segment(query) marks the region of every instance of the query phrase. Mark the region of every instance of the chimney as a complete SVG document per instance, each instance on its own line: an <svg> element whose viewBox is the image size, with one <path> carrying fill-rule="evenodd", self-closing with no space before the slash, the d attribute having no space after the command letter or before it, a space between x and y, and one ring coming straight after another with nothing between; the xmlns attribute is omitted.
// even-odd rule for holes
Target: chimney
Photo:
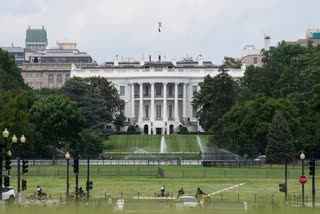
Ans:
<svg viewBox="0 0 320 214"><path fill-rule="evenodd" d="M159 62L161 62L161 55L159 55Z"/></svg>
<svg viewBox="0 0 320 214"><path fill-rule="evenodd" d="M270 38L271 40L270 36L266 35L265 34L264 41L264 49L267 51L269 51L270 47Z"/></svg>
<svg viewBox="0 0 320 214"><path fill-rule="evenodd" d="M203 66L203 58L201 53L198 57L198 64L199 66Z"/></svg>
<svg viewBox="0 0 320 214"><path fill-rule="evenodd" d="M151 55L149 55L149 62L151 62Z"/></svg>
<svg viewBox="0 0 320 214"><path fill-rule="evenodd" d="M144 58L145 57L141 57L140 62L140 66L144 66L145 63Z"/></svg>
<svg viewBox="0 0 320 214"><path fill-rule="evenodd" d="M114 66L119 66L119 64L118 55L116 55L114 59Z"/></svg>

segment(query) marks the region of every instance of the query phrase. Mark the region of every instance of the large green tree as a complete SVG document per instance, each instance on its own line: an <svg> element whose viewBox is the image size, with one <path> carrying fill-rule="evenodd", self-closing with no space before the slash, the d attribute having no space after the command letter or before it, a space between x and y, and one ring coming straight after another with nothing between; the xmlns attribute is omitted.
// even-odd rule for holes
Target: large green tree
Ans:
<svg viewBox="0 0 320 214"><path fill-rule="evenodd" d="M229 111L234 104L237 88L237 84L222 66L220 69L221 73L214 77L206 76L203 81L200 85L201 90L194 94L194 98L192 104L194 108L198 109L196 116L199 120L200 125L206 130L209 130L213 132L213 137L210 142L216 146L221 147L224 142L223 129L218 122L222 118L225 113Z"/></svg>
<svg viewBox="0 0 320 214"><path fill-rule="evenodd" d="M6 51L0 48L0 88L4 90L28 89L28 86L25 84L21 75L21 71L17 66L14 57Z"/></svg>
<svg viewBox="0 0 320 214"><path fill-rule="evenodd" d="M292 137L291 132L287 124L286 120L283 116L281 112L276 112L273 118L267 135L268 143L266 150L266 161L269 163L281 163L290 162L293 160L294 154L293 155L294 150Z"/></svg>
<svg viewBox="0 0 320 214"><path fill-rule="evenodd" d="M33 104L30 110L30 118L32 122L36 125L36 130L42 134L42 143L43 147L50 146L52 156L53 164L55 161L56 153L57 149L64 148L67 144L71 145L75 143L79 140L79 134L82 130L85 124L85 118L81 114L79 109L76 103L64 97L60 96L50 96L46 98L38 101Z"/></svg>
<svg viewBox="0 0 320 214"><path fill-rule="evenodd" d="M234 103L234 99L236 95L236 83L228 73L223 69L222 69L221 73L214 77L207 75L204 79L204 81L200 83L200 90L194 94L192 105L198 110L196 116L199 120L201 126L206 130L211 129L226 112L229 111Z"/></svg>
<svg viewBox="0 0 320 214"><path fill-rule="evenodd" d="M260 153L261 154L265 154L265 150L267 145L267 137L268 129L272 120L272 118L276 111L280 111L283 112L284 117L287 118L290 129L293 130L296 136L299 134L300 126L298 110L288 99L274 99L260 95L255 97L255 99L236 104L229 112L225 114L220 122L223 124L224 132L228 140L228 144L225 145L227 149L244 156L253 157Z"/></svg>
<svg viewBox="0 0 320 214"><path fill-rule="evenodd" d="M97 92L97 86L93 86L91 83L91 79L95 80L96 78L85 79L79 78L73 78L66 82L64 86L61 90L64 95L77 102L81 112L85 117L87 122L86 127L91 130L102 133L105 137L108 136L111 131L108 125L115 119L115 114L114 110L119 108L116 103L111 103L116 99L120 100L117 93L114 96L118 96L112 99L113 95L104 96ZM112 89L109 93L114 93ZM107 100L110 98L111 100Z"/></svg>

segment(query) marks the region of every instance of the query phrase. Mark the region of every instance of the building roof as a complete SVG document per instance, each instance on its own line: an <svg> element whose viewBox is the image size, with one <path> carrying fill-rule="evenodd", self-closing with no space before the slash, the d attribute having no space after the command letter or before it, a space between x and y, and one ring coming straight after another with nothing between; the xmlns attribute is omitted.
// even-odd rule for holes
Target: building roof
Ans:
<svg viewBox="0 0 320 214"><path fill-rule="evenodd" d="M47 43L47 35L46 31L42 26L42 29L32 29L29 27L26 31L26 42L43 42Z"/></svg>
<svg viewBox="0 0 320 214"><path fill-rule="evenodd" d="M0 48L9 52L24 52L24 48L20 47L0 47Z"/></svg>
<svg viewBox="0 0 320 214"><path fill-rule="evenodd" d="M47 50L39 51L35 52L30 55L30 57L92 57L85 52L80 52L79 50L75 49L67 49L69 50L63 49L45 49Z"/></svg>

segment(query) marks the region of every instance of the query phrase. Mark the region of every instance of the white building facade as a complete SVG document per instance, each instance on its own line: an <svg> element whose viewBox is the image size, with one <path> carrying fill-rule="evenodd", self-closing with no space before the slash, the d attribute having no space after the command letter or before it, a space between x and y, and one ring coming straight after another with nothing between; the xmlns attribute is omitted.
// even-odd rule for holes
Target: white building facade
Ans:
<svg viewBox="0 0 320 214"><path fill-rule="evenodd" d="M203 80L206 75L215 76L219 73L219 67L207 61L203 61L201 56L197 61L190 60L174 61L161 61L160 56L158 61L125 61L120 62L117 58L112 62L107 62L103 65L97 66L78 68L73 64L71 71L71 77L87 77L98 76L103 77L112 82L119 92L120 97L125 103L123 111L128 120L128 124L138 127L141 132L145 134L171 134L177 132L181 126L187 127L189 132L201 132L202 129L195 117L196 109L192 108L193 92L200 90L199 85ZM240 69L227 69L229 74L236 80L244 75L245 65Z"/></svg>

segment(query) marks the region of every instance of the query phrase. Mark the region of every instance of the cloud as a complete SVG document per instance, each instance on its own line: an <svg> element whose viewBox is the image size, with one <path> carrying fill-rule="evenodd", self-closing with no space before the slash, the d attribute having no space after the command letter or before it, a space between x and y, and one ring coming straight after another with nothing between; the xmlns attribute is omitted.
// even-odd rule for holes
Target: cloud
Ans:
<svg viewBox="0 0 320 214"><path fill-rule="evenodd" d="M243 47L248 44L253 44L260 48L263 44L263 37L264 33L270 34L273 45L282 40L293 40L304 37L306 28L311 27L318 27L319 16L317 9L320 5L317 0L306 0L302 3L298 0L267 1L257 0L244 0L240 1L230 0L95 0L30 0L27 5L23 0L3 1L0 10L0 19L6 21L2 22L0 42L2 46L9 45L13 42L19 45L24 46L25 31L29 25L33 28L40 28L43 24L46 28L50 47L54 47L57 41L72 41L77 43L80 50L88 52L100 63L116 55L139 58L143 54L159 54L181 57L188 55L197 55L201 53L210 57L215 63L220 63L224 56L239 57ZM160 20L163 25L161 34L157 30L157 24Z"/></svg>

